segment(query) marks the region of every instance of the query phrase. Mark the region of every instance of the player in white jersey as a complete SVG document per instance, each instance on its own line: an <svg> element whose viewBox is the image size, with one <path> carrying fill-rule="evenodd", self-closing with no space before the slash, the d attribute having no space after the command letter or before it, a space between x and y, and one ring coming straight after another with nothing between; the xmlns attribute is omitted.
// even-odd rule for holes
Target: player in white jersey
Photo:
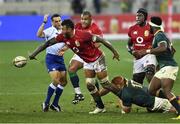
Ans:
<svg viewBox="0 0 180 124"><path fill-rule="evenodd" d="M45 102L42 103L42 110L45 112L49 110L49 106L50 100L55 91L55 95L56 94L52 103L50 106L51 109L58 112L62 110L58 104L60 97L63 91L64 87L67 83L66 74L66 67L65 67L63 55L59 55L59 53L58 52L63 48L65 44L63 43L58 43L51 46L47 47L46 52L46 64L48 71L49 74L52 80L52 82L48 87L47 96ZM38 37L45 38L46 41L56 36L60 33L61 33L61 19L60 15L56 14L53 14L51 18L52 27L50 27L44 30L44 26L47 22L48 18L48 15L44 15L44 20L40 27L39 28L37 34Z"/></svg>

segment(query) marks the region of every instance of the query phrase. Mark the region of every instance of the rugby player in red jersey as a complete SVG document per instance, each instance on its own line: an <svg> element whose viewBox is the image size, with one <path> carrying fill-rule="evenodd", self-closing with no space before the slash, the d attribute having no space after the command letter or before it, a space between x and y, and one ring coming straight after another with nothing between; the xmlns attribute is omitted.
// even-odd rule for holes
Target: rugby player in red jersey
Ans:
<svg viewBox="0 0 180 124"><path fill-rule="evenodd" d="M119 55L118 53L109 42L104 39L85 31L77 30L74 29L74 23L69 19L62 21L62 33L57 36L57 37L50 40L45 43L36 49L29 57L31 59L35 59L35 56L42 51L47 47L58 42L63 42L75 53L82 58L84 62L83 66L86 80L87 87L94 100L96 103L96 107L94 111L88 113L90 114L94 114L101 113L106 111L104 105L97 89L95 86L95 77L97 76L103 88L113 92L115 94L117 94L119 90L112 84L109 81L108 77L106 64L105 59L105 57L101 50L100 50L96 47L95 46L94 42L98 42L103 44L104 45L110 50L112 51L113 55L113 60L114 58L118 60L119 60Z"/></svg>
<svg viewBox="0 0 180 124"><path fill-rule="evenodd" d="M82 93L81 92L79 82L79 78L77 74L77 71L83 68L83 65L84 61L76 54L74 54L74 55L70 61L70 63L68 69L69 76L72 84L74 88L75 94L74 99L72 101L73 104L77 104L80 101L84 100L84 97ZM79 22L75 25L75 29L76 29L89 32L93 34L97 35L101 37L103 36L103 34L101 30L96 23L92 21L92 17L90 12L88 11L84 11L81 15L81 21ZM99 43L95 43L95 44L96 47L100 47L100 44ZM96 79L96 84L95 84L98 88L98 83Z"/></svg>
<svg viewBox="0 0 180 124"><path fill-rule="evenodd" d="M128 45L128 51L135 57L134 61L133 72L133 80L142 84L145 77L146 76L147 81L150 82L152 78L155 73L156 65L156 59L155 55L151 54L148 54L144 56L139 56L138 51L140 50L144 50L149 49L152 47L153 35L150 31L150 26L147 22L147 20L148 14L146 9L142 8L141 8L137 11L136 18L136 24L130 27L128 33L129 38Z"/></svg>

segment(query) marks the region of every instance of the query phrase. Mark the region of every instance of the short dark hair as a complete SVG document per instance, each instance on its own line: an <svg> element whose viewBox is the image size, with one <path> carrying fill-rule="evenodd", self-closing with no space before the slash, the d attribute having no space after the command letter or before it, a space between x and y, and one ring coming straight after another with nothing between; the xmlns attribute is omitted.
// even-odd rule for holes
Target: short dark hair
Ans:
<svg viewBox="0 0 180 124"><path fill-rule="evenodd" d="M88 15L90 18L92 16L90 12L86 10L87 11L83 11L82 15Z"/></svg>
<svg viewBox="0 0 180 124"><path fill-rule="evenodd" d="M151 20L151 22L159 26L163 25L162 24L162 19L160 17L156 16L152 16L150 20Z"/></svg>
<svg viewBox="0 0 180 124"><path fill-rule="evenodd" d="M72 20L70 19L65 19L61 24L62 26L66 26L68 28L74 29L74 24Z"/></svg>
<svg viewBox="0 0 180 124"><path fill-rule="evenodd" d="M51 17L51 21L53 21L53 18L56 17L62 17L58 14L53 14Z"/></svg>
<svg viewBox="0 0 180 124"><path fill-rule="evenodd" d="M138 13L142 13L144 16L145 20L147 20L148 13L146 9L142 8L141 8L136 12Z"/></svg>

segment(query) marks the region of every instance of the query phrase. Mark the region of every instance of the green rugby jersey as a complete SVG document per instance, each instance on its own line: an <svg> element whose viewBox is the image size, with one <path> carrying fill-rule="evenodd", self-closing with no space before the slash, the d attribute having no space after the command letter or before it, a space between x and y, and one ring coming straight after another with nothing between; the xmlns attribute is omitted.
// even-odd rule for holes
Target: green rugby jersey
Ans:
<svg viewBox="0 0 180 124"><path fill-rule="evenodd" d="M154 48L158 47L161 42L165 42L167 45L167 50L164 52L158 55L156 55L157 60L160 68L164 67L165 66L177 66L177 64L173 57L173 55L171 51L171 43L167 37L166 36L164 32L160 31L158 33L157 31L157 35L156 33L153 40L152 47Z"/></svg>
<svg viewBox="0 0 180 124"><path fill-rule="evenodd" d="M136 82L132 80L129 80L125 86L124 85L123 89L119 91L118 95L120 99L121 99L124 106L130 107L133 105L131 104L135 104L139 106L144 107L152 108L154 107L155 97L150 95L147 91L147 88Z"/></svg>

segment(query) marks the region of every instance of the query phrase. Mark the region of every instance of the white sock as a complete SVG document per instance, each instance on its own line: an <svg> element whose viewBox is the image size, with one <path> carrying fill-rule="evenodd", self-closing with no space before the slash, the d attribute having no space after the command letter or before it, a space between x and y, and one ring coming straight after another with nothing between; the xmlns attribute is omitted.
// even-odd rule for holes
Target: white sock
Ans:
<svg viewBox="0 0 180 124"><path fill-rule="evenodd" d="M56 85L55 87L53 83L52 82L49 86L53 89L56 89Z"/></svg>
<svg viewBox="0 0 180 124"><path fill-rule="evenodd" d="M80 88L81 87L76 87L78 88L74 88L76 94L82 94Z"/></svg>
<svg viewBox="0 0 180 124"><path fill-rule="evenodd" d="M61 85L59 83L57 87L63 90L65 88Z"/></svg>

